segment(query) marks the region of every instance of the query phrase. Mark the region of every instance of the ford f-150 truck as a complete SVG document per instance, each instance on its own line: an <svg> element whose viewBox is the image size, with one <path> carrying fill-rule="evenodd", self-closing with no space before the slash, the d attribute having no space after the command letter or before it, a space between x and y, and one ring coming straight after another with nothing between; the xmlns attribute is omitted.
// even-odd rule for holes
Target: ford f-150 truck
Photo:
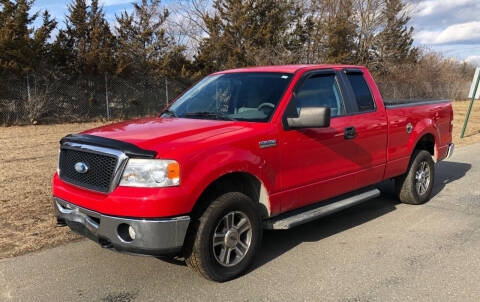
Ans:
<svg viewBox="0 0 480 302"><path fill-rule="evenodd" d="M374 186L384 180L394 179L400 201L410 204L422 204L428 200L433 189L435 164L453 153L452 137L453 115L451 102L443 100L415 101L384 101L368 70L360 66L332 65L288 65L237 69L215 73L204 78L177 98L156 117L122 122L66 136L61 141L58 168L53 180L54 205L58 222L108 248L123 252L146 255L182 255L191 268L210 280L223 281L234 278L246 270L260 247L263 229L287 229L379 196L380 191Z"/></svg>

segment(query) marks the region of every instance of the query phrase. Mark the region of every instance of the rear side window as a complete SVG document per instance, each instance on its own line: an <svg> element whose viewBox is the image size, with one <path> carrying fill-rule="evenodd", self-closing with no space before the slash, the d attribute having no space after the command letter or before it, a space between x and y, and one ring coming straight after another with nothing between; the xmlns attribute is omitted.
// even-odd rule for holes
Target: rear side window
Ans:
<svg viewBox="0 0 480 302"><path fill-rule="evenodd" d="M359 112L371 111L375 109L375 104L372 95L368 86L362 74L346 74L349 80L355 95L356 101L358 105Z"/></svg>

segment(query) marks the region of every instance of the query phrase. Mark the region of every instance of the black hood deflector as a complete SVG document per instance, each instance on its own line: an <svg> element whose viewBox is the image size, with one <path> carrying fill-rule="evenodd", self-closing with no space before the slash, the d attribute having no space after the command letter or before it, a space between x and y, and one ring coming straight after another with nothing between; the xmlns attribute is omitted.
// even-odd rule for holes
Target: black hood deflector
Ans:
<svg viewBox="0 0 480 302"><path fill-rule="evenodd" d="M131 158L155 158L158 152L143 149L133 144L121 141L103 137L85 134L69 134L60 140L60 145L67 142L85 144L108 148L115 149L123 152Z"/></svg>

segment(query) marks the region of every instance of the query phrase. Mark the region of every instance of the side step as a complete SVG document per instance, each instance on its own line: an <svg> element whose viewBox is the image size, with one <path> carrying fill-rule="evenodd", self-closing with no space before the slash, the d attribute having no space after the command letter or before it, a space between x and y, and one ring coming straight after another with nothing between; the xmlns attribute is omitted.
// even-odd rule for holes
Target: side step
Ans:
<svg viewBox="0 0 480 302"><path fill-rule="evenodd" d="M329 202L327 201L321 202L314 206L303 209L295 210L264 221L264 229L289 229L294 227L317 219L340 211L342 210L380 196L380 191L377 189L370 189L359 193L350 194L334 199Z"/></svg>

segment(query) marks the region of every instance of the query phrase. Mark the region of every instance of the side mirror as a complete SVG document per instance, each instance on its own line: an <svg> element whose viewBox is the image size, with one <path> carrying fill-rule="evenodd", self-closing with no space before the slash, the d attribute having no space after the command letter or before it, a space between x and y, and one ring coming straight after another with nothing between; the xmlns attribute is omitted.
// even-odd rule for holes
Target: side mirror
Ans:
<svg viewBox="0 0 480 302"><path fill-rule="evenodd" d="M329 127L330 125L331 112L330 107L305 107L300 109L299 117L291 118L287 118L287 122L290 129L312 128L316 128Z"/></svg>

